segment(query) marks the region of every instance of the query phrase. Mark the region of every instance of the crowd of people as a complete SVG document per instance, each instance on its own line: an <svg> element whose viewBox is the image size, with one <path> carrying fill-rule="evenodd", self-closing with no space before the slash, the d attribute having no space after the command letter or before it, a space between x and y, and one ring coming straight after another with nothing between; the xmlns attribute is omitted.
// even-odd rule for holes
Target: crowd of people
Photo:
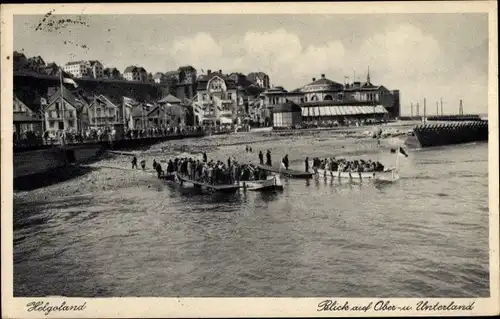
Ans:
<svg viewBox="0 0 500 319"><path fill-rule="evenodd" d="M63 130L51 131L47 130L42 133L37 131L25 131L21 133L13 132L13 143L15 147L30 147L44 145L69 144L106 141L115 141L123 138L128 139L134 139L152 137L158 137L176 135L183 135L197 132L206 131L207 129L201 126L188 126L184 127L156 127L145 129L127 129L122 136L112 127L104 127L96 129L92 128L88 128L81 132L74 130Z"/></svg>
<svg viewBox="0 0 500 319"><path fill-rule="evenodd" d="M152 137L158 137L174 135L180 135L192 133L197 132L206 131L202 126L187 126L183 127L179 126L175 126L173 127L152 127L144 129L130 129L126 130L124 136L128 139L132 139Z"/></svg>
<svg viewBox="0 0 500 319"><path fill-rule="evenodd" d="M205 152L203 153L202 158L198 159L192 157L188 157L170 159L166 162L166 166L164 169L161 164L154 159L153 166L157 173L159 178L163 175L170 175L179 174L180 176L193 181L214 185L226 185L246 181L265 180L268 176L268 172L253 165L249 164L239 163L233 158L228 158L226 162L215 160L209 160ZM137 157L132 158L132 168L138 168L137 163ZM140 164L142 169L146 169L146 163L143 159Z"/></svg>
<svg viewBox="0 0 500 319"><path fill-rule="evenodd" d="M366 161L362 159L356 160L347 160L342 158L336 159L335 157L322 159L316 158L312 158L312 167L313 171L317 171L319 169L331 171L335 172L339 171L344 172L380 172L384 171L384 166L378 161L372 161L370 160ZM309 158L305 158L305 171L309 173L309 168L310 162Z"/></svg>

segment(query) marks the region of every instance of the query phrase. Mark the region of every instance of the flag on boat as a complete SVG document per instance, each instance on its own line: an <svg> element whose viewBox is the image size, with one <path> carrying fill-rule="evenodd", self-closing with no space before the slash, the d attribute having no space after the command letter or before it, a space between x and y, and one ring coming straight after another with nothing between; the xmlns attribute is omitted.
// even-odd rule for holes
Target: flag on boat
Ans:
<svg viewBox="0 0 500 319"><path fill-rule="evenodd" d="M408 155L401 146L400 148L399 146L398 155L406 157L408 157Z"/></svg>

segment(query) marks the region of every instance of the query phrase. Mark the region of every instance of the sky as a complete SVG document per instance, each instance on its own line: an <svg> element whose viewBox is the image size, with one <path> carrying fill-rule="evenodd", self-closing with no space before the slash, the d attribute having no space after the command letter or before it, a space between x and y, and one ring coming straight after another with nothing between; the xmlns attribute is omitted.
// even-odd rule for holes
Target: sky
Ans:
<svg viewBox="0 0 500 319"><path fill-rule="evenodd" d="M99 60L107 67L116 67L122 72L129 65L143 66L149 73L164 72L186 65L193 65L198 71L221 70L225 73L238 72L246 73L260 71L269 74L272 85L282 86L289 90L300 87L323 75L334 81L344 83L345 79L364 81L369 66L371 83L400 90L402 115L410 115L410 104L419 102L421 115L425 97L427 105L427 114L436 114L436 102L442 98L444 114L458 113L459 101L463 99L464 113L487 113L488 75L488 15L483 13L447 14L427 14L378 14L278 15L264 14L242 15L116 15L52 16L36 30L44 16L14 16L14 48L29 57L39 55L48 63L55 62L60 65L77 60ZM77 23L66 23L49 26L47 21L69 18Z"/></svg>

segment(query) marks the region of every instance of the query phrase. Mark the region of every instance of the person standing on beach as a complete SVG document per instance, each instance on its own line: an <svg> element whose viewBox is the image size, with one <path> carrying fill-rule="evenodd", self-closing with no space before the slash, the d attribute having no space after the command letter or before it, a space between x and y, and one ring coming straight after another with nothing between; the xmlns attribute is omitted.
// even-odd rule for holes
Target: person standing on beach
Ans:
<svg viewBox="0 0 500 319"><path fill-rule="evenodd" d="M270 150L267 150L266 157L266 165L268 166L272 166L271 154Z"/></svg>
<svg viewBox="0 0 500 319"><path fill-rule="evenodd" d="M206 163L208 159L207 156L206 152L203 152L203 162Z"/></svg>
<svg viewBox="0 0 500 319"><path fill-rule="evenodd" d="M249 152L249 149L248 144L245 149L246 152Z"/></svg>
<svg viewBox="0 0 500 319"><path fill-rule="evenodd" d="M288 157L287 153L284 158L283 157L282 162L286 170L288 170L289 164Z"/></svg>
<svg viewBox="0 0 500 319"><path fill-rule="evenodd" d="M137 158L135 155L132 160L132 169L139 167L137 165Z"/></svg>
<svg viewBox="0 0 500 319"><path fill-rule="evenodd" d="M141 160L140 164L141 164L142 169L145 170L146 166L146 161L145 160Z"/></svg>
<svg viewBox="0 0 500 319"><path fill-rule="evenodd" d="M309 170L309 159L310 158L306 157L305 162L305 172L307 172L308 174Z"/></svg>
<svg viewBox="0 0 500 319"><path fill-rule="evenodd" d="M155 168L157 172L158 178L160 178L162 174L162 168L160 164L161 163L157 163L155 166Z"/></svg>
<svg viewBox="0 0 500 319"><path fill-rule="evenodd" d="M264 164L263 155L262 151L259 151L259 159L260 165L263 165Z"/></svg>

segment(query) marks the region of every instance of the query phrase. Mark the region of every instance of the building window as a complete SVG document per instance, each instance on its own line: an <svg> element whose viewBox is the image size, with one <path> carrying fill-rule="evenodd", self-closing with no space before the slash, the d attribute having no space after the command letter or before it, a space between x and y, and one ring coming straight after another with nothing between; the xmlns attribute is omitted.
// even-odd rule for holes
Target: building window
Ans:
<svg viewBox="0 0 500 319"><path fill-rule="evenodd" d="M75 126L74 125L74 121L73 120L69 120L68 122L68 126L71 127Z"/></svg>
<svg viewBox="0 0 500 319"><path fill-rule="evenodd" d="M49 124L50 128L54 128L54 121L50 121Z"/></svg>
<svg viewBox="0 0 500 319"><path fill-rule="evenodd" d="M204 94L202 96L202 100L206 100L207 96L208 95Z"/></svg>
<svg viewBox="0 0 500 319"><path fill-rule="evenodd" d="M232 93L228 93L228 99L231 100L232 100Z"/></svg>

